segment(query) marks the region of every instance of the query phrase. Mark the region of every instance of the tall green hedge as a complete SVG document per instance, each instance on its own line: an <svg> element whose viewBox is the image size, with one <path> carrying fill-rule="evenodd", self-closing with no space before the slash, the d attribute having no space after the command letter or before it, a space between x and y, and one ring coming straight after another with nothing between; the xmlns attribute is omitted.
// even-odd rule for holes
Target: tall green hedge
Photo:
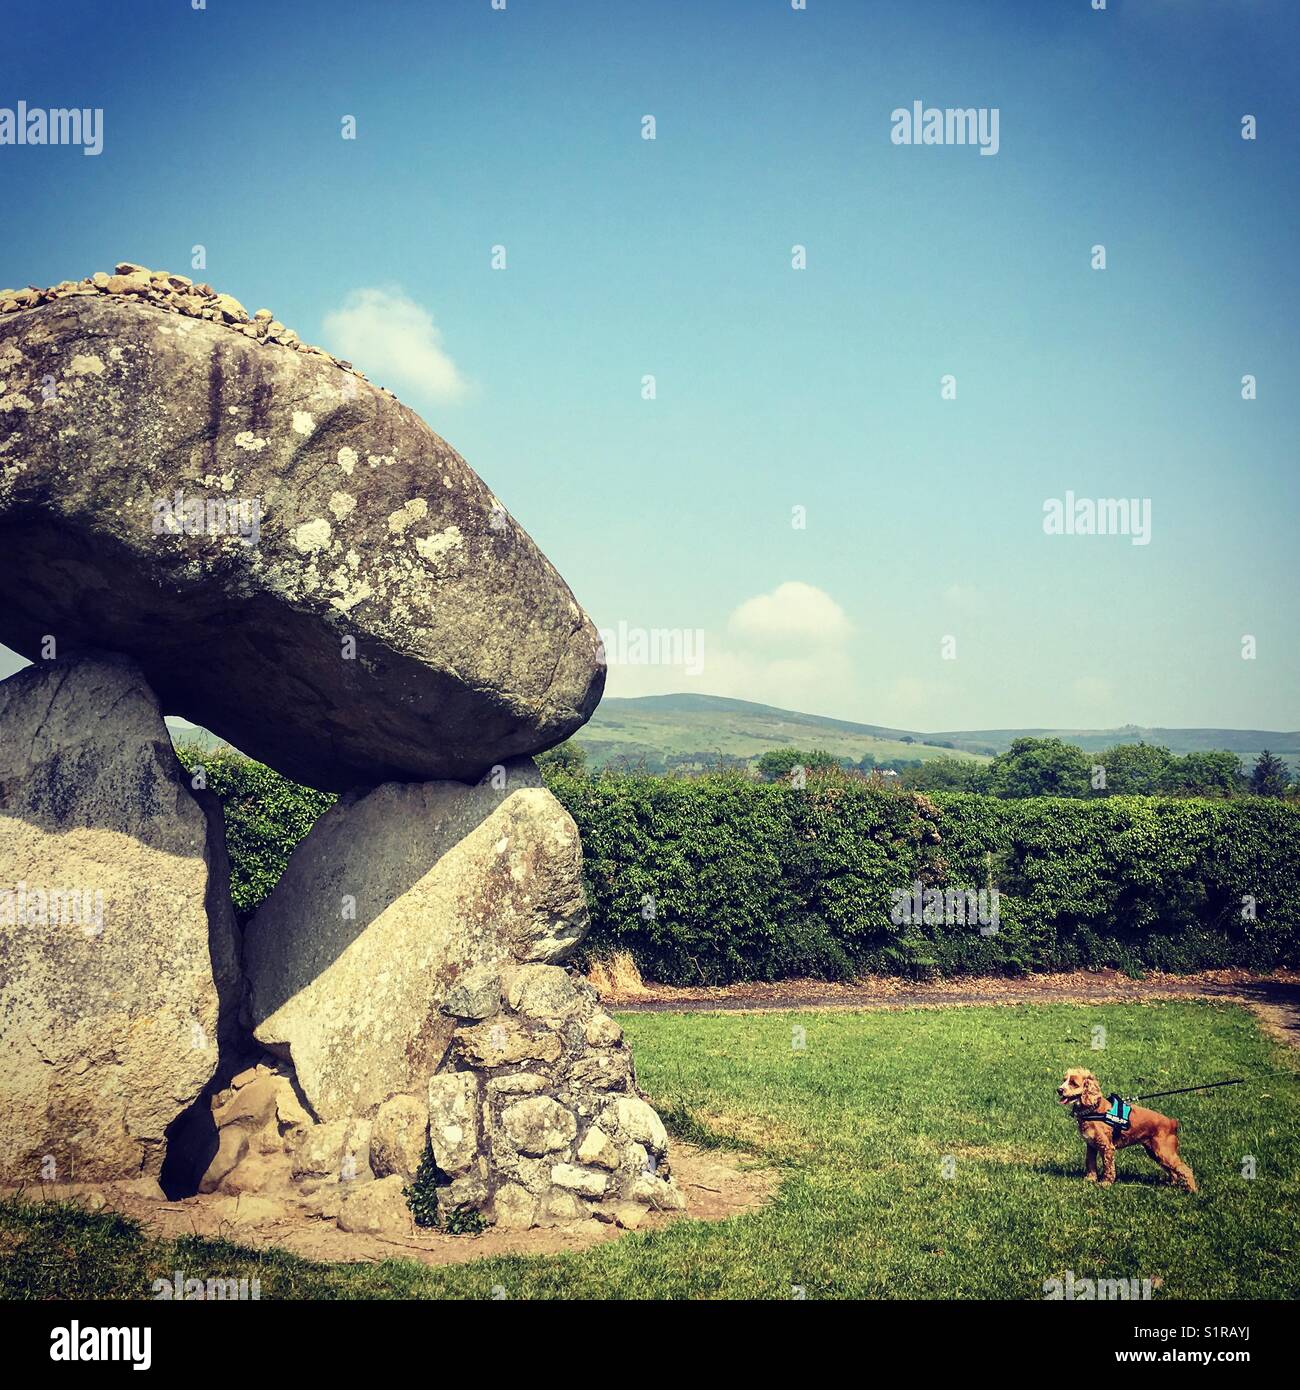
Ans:
<svg viewBox="0 0 1300 1390"><path fill-rule="evenodd" d="M1209 800L1145 797L1000 799L965 793L916 794L834 775L809 777L804 789L728 773L685 780L636 775L589 778L551 769L547 781L581 831L593 927L584 948L589 953L627 947L649 979L682 984L808 976L837 979L868 971L918 976L979 971L1011 973L1105 966L1178 971L1224 966L1300 966L1300 807L1271 799ZM296 786L255 762L189 748L181 751L186 766L204 765L208 786L224 800L236 908L245 918L275 883L294 845L333 797ZM919 882L927 888L998 889L997 932L983 935L976 926L892 922L893 893Z"/></svg>
<svg viewBox="0 0 1300 1390"><path fill-rule="evenodd" d="M588 896L594 923L587 950L627 947L648 977L665 982L721 982L809 975L836 978L852 975L873 945L882 947L881 968L903 969L909 949L904 941L879 939L877 920L888 913L891 889L913 881L934 828L921 799L835 778L810 777L804 791L783 783L757 783L741 775L723 774L685 780L632 775L594 780L552 775L550 787L574 817L582 838Z"/></svg>
<svg viewBox="0 0 1300 1390"><path fill-rule="evenodd" d="M722 777L678 782L643 776L588 780L556 777L550 785L575 818L582 836L594 926L587 948L627 947L650 978L673 983L717 983L803 974L832 979L867 971L921 976L981 971L1008 973L1113 966L1128 970L1300 966L1300 807L1272 800L1215 800L1115 797L1093 802L1054 798L1007 800L962 793L914 795L836 778L810 778L805 789ZM918 882L935 888L998 888L999 928L986 936L973 926L891 922L892 891Z"/></svg>

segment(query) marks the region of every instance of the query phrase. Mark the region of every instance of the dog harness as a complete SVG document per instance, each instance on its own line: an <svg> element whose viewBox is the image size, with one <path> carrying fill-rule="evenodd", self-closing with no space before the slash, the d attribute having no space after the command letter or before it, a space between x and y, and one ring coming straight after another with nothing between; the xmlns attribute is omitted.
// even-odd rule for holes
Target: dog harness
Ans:
<svg viewBox="0 0 1300 1390"><path fill-rule="evenodd" d="M1107 1099L1111 1102L1111 1108L1095 1116L1099 1120L1105 1120L1117 1134L1121 1134L1130 1126L1129 1113L1134 1107L1120 1095L1108 1095Z"/></svg>
<svg viewBox="0 0 1300 1390"><path fill-rule="evenodd" d="M1110 1106L1104 1110L1080 1111L1076 1110L1075 1115L1077 1119L1103 1121L1110 1125L1115 1133L1119 1133L1128 1129L1131 1123L1130 1118L1131 1104L1115 1093L1107 1097Z"/></svg>

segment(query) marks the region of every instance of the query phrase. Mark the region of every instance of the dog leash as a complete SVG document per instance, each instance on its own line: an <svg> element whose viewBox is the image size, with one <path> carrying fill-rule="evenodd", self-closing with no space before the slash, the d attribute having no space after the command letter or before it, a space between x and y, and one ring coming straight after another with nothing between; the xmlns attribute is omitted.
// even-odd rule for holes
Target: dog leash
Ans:
<svg viewBox="0 0 1300 1390"><path fill-rule="evenodd" d="M1137 1100L1187 1093L1207 1089L1244 1083L1248 1079L1242 1078L1221 1081L1183 1088L1140 1094L1130 1099Z"/></svg>
<svg viewBox="0 0 1300 1390"><path fill-rule="evenodd" d="M1084 1117L1102 1121L1109 1124L1115 1132L1127 1131L1131 1126L1130 1114L1132 1103L1141 1100L1185 1093L1244 1083L1245 1078L1200 1084L1201 1085L1127 1097L1115 1093L1107 1097L1109 1104L1108 1109L1092 1112Z"/></svg>

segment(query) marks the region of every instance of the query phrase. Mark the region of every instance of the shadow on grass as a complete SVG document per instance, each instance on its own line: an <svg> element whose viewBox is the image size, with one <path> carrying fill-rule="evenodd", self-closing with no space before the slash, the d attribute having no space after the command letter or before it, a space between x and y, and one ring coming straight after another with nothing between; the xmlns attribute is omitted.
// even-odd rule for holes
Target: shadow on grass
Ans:
<svg viewBox="0 0 1300 1390"><path fill-rule="evenodd" d="M1132 1170L1123 1169L1117 1164L1115 1184L1160 1187L1169 1187L1173 1186L1156 1166L1152 1165L1148 1173L1139 1168ZM1081 1186L1095 1186L1085 1182L1082 1158L1078 1167L1055 1161L1042 1161L1029 1165L1032 1171L1054 1177L1073 1180Z"/></svg>

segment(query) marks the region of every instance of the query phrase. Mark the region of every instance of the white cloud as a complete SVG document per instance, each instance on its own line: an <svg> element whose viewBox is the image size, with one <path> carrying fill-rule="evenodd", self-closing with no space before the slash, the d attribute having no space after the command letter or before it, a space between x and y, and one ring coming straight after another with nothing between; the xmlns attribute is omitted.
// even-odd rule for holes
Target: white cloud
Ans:
<svg viewBox="0 0 1300 1390"><path fill-rule="evenodd" d="M350 292L342 307L324 317L324 337L332 353L354 363L378 384L416 389L444 401L459 399L468 387L455 363L442 346L441 335L428 312L398 289L363 288Z"/></svg>
<svg viewBox="0 0 1300 1390"><path fill-rule="evenodd" d="M691 692L736 698L806 712L835 715L854 708L860 693L848 654L834 648L823 648L814 657L766 659L754 653L729 650L712 639L705 646L702 672L691 673L678 666L610 666L606 690L608 696L624 697Z"/></svg>
<svg viewBox="0 0 1300 1390"><path fill-rule="evenodd" d="M823 591L803 582L786 582L770 592L745 600L732 612L724 630L703 632L698 644L700 659L693 671L681 664L610 664L607 694L627 696L694 691L826 714L850 706L857 696L857 683L847 643L853 628L840 606Z"/></svg>
<svg viewBox="0 0 1300 1390"><path fill-rule="evenodd" d="M780 585L770 593L756 596L740 604L731 615L728 626L732 633L746 640L771 644L836 643L847 637L853 631L848 618L836 602L822 590L802 582L790 581Z"/></svg>

